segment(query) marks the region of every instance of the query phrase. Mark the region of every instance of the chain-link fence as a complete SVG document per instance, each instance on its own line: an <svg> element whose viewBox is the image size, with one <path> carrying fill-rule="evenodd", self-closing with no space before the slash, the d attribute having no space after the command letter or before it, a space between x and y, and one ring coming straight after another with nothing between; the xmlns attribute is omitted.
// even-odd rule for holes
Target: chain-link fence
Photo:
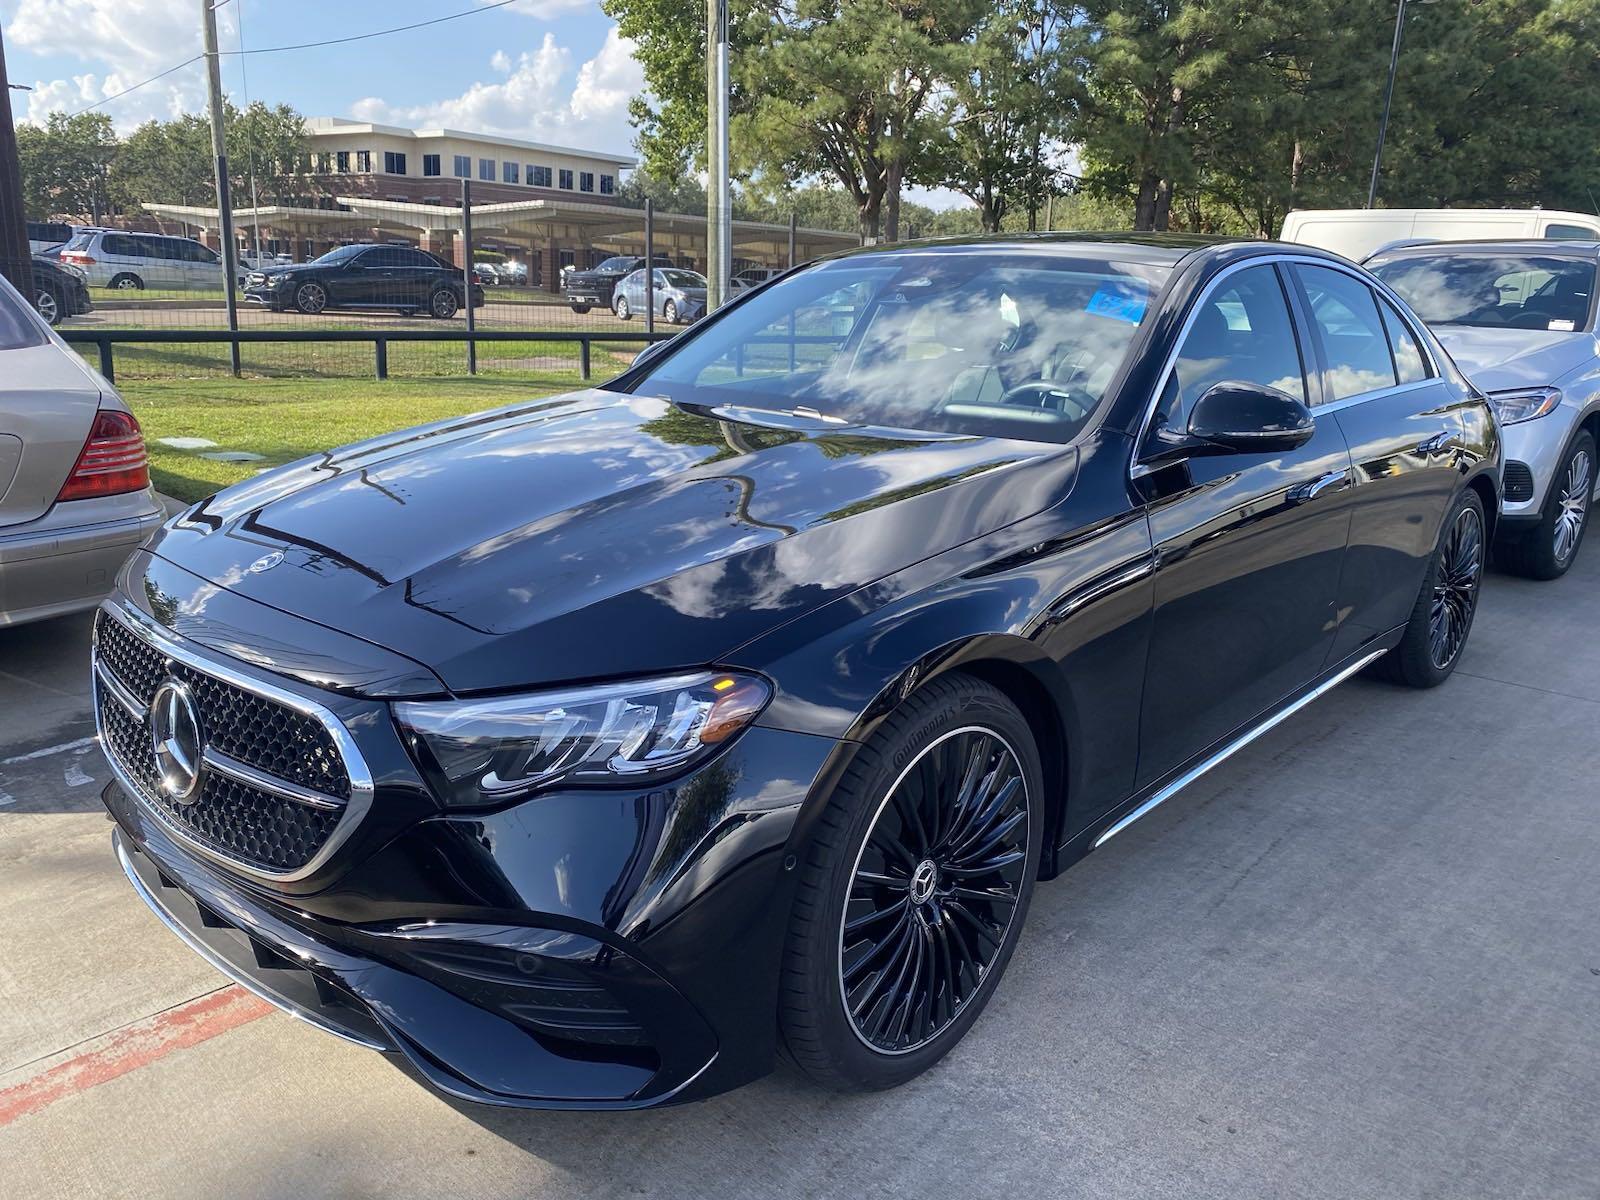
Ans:
<svg viewBox="0 0 1600 1200"><path fill-rule="evenodd" d="M83 284L56 304L59 330L96 362L110 361L121 380L181 378L235 370L246 376L442 376L471 371L608 376L626 365L646 341L623 335L674 332L705 315L705 214L659 213L591 199L540 198L480 204L467 183L440 182L435 194L418 201L348 196L329 207L235 206L232 215L237 247L231 312L216 209L154 202L113 222L54 230L66 240L43 249L43 256ZM735 292L797 262L851 243L848 235L799 228L741 221L735 228ZM492 335L480 341L465 337L469 330Z"/></svg>

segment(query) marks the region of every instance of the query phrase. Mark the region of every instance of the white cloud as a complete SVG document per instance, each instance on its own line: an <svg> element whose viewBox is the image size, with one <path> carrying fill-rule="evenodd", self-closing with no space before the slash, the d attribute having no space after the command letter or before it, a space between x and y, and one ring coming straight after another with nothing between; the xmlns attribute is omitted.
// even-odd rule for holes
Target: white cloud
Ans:
<svg viewBox="0 0 1600 1200"><path fill-rule="evenodd" d="M632 130L627 117L627 102L644 88L643 72L634 58L632 42L619 36L614 25L596 55L572 70L572 53L547 32L537 50L524 52L513 62L502 52L496 52L489 66L505 77L497 82L475 82L460 96L414 105L397 105L378 97L362 98L351 109L357 119L419 127L448 127L546 142L568 142L595 149L621 151L631 144Z"/></svg>
<svg viewBox="0 0 1600 1200"><path fill-rule="evenodd" d="M521 0L507 7L508 12L521 14L539 19L548 19L564 13L592 7L594 0ZM478 0L482 4L493 4L496 0Z"/></svg>
<svg viewBox="0 0 1600 1200"><path fill-rule="evenodd" d="M73 111L127 89L201 50L199 23L193 6L168 0L16 0L5 34L9 41L38 55L57 56L106 65L104 74L91 71L63 79L33 81L34 91L27 94L26 120L40 123L51 110ZM203 64L196 62L111 104L106 109L119 129L125 130L153 116L166 117L201 107L204 95ZM221 43L226 47L236 36L228 8L218 10Z"/></svg>

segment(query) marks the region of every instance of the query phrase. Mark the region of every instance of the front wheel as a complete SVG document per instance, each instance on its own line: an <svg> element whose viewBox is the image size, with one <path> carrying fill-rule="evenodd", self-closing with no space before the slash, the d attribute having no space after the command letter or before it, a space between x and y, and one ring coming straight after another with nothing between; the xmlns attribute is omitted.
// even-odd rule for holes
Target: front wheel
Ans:
<svg viewBox="0 0 1600 1200"><path fill-rule="evenodd" d="M1582 430L1569 445L1552 482L1539 521L1525 532L1500 539L1496 549L1499 564L1513 573L1538 580L1553 580L1565 574L1575 561L1584 536L1596 478L1596 442L1590 433Z"/></svg>
<svg viewBox="0 0 1600 1200"><path fill-rule="evenodd" d="M932 1066L963 1037L987 1004L1013 952L1037 876L1045 821L1040 760L1027 721L1002 692L976 679L955 675L928 684L902 704L859 749L820 817L803 861L786 943L780 998L780 1025L787 1054L817 1083L840 1090L882 1089L904 1083Z"/></svg>
<svg viewBox="0 0 1600 1200"><path fill-rule="evenodd" d="M663 309L663 316L665 321L669 324L676 324L678 320L678 309L676 304L673 300L669 299L665 302Z"/></svg>
<svg viewBox="0 0 1600 1200"><path fill-rule="evenodd" d="M583 315L591 311L591 306L587 304L574 304L570 306L572 311L576 314Z"/></svg>
<svg viewBox="0 0 1600 1200"><path fill-rule="evenodd" d="M294 301L296 309L303 314L312 315L320 314L327 308L328 297L324 288L319 283L309 282L301 285L295 290Z"/></svg>
<svg viewBox="0 0 1600 1200"><path fill-rule="evenodd" d="M1480 591L1485 555L1485 522L1483 506L1475 491L1467 489L1458 497L1446 521L1414 608L1400 641L1378 664L1379 671L1395 682L1418 688L1435 687L1449 677L1456 668L1472 626Z"/></svg>
<svg viewBox="0 0 1600 1200"><path fill-rule="evenodd" d="M617 318L621 320L626 321L631 319L631 309L628 301L625 296L617 296L614 301L614 312Z"/></svg>

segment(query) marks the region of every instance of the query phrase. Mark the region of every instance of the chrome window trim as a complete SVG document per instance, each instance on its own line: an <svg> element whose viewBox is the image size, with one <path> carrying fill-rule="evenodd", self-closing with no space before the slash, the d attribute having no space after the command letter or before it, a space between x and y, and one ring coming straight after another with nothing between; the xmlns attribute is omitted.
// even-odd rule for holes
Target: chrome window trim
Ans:
<svg viewBox="0 0 1600 1200"><path fill-rule="evenodd" d="M370 769L350 733L331 711L314 700L281 687L253 673L200 652L176 640L133 611L109 599L101 604L102 612L167 657L238 688L269 699L317 720L328 732L338 750L350 781L351 795L342 805L344 813L325 842L303 866L287 871L269 871L203 843L154 804L111 750L101 722L100 688L110 670L101 665L97 643L92 649L95 721L104 756L121 786L176 841L211 861L239 873L274 882L294 882L312 875L347 841L370 809L375 791ZM327 797L273 777L271 791L291 800L320 806L329 802ZM208 752L207 763L226 776L232 772L214 761L214 752ZM253 777L240 780L255 786L263 786ZM106 691L122 702L108 686Z"/></svg>
<svg viewBox="0 0 1600 1200"><path fill-rule="evenodd" d="M1203 304L1223 281L1240 270L1267 264L1281 264L1321 266L1344 273L1376 290L1392 302L1404 321L1407 308L1392 291L1373 277L1339 262L1308 255L1279 253L1251 256L1223 268L1210 280L1192 303L1165 360L1156 385L1147 402L1133 442L1133 457L1129 472L1130 479L1137 480L1159 469L1139 458L1161 396L1173 374L1180 351L1196 320ZM1436 383L1443 374L1433 353L1431 343L1406 322L1417 340L1431 373L1426 379L1309 406L1314 416L1378 398ZM1298 314L1290 303L1290 318L1298 323Z"/></svg>

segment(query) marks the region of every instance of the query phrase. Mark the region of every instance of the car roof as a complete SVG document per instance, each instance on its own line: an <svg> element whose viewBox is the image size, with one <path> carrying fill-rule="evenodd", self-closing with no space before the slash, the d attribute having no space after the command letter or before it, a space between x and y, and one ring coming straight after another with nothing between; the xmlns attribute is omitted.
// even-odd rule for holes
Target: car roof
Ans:
<svg viewBox="0 0 1600 1200"><path fill-rule="evenodd" d="M1580 239L1473 239L1454 241L1428 241L1395 246L1375 252L1366 262L1403 257L1423 257L1444 253L1507 253L1588 259L1600 258L1600 242Z"/></svg>
<svg viewBox="0 0 1600 1200"><path fill-rule="evenodd" d="M1097 252L1130 262L1174 266L1196 255L1233 258L1269 254L1292 254L1299 257L1323 258L1335 263L1347 263L1342 257L1310 246L1240 237L1168 232L1096 231L1057 231L1049 232L950 237L854 248L823 257L835 259L864 254L888 254L938 250L951 252L1001 250L1086 257Z"/></svg>

